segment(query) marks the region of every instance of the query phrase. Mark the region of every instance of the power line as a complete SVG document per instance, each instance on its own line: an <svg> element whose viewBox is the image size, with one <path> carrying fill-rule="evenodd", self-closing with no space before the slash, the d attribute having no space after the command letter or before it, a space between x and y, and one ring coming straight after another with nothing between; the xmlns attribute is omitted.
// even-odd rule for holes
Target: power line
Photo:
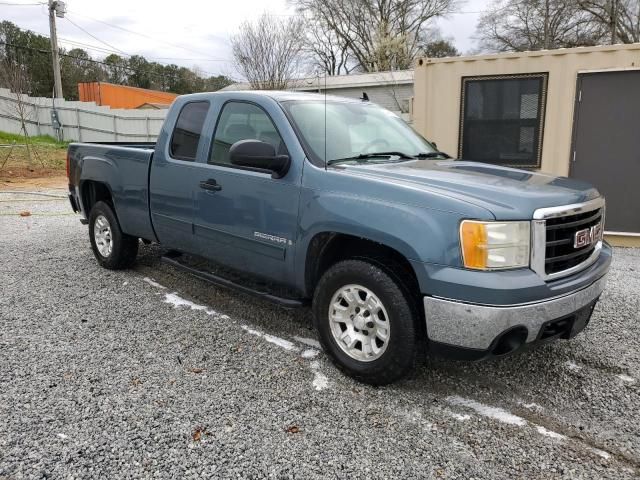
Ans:
<svg viewBox="0 0 640 480"><path fill-rule="evenodd" d="M198 58L194 58L174 57L148 57L148 58L160 60L172 60L193 61L216 62L230 62L230 60L222 59L216 59Z"/></svg>
<svg viewBox="0 0 640 480"><path fill-rule="evenodd" d="M74 45L79 45L90 50L93 50L102 53L113 53L126 56L127 57L133 56L120 50L112 50L81 42L60 37L58 37L58 40L63 43L68 43ZM216 73L204 70L201 70L202 73L212 77L216 77L222 75L221 73ZM50 40L47 35L33 30L28 30L42 37L47 40ZM166 66L172 65L165 62L154 62L161 65ZM148 57L141 55L144 58L148 60L155 60L155 57ZM231 62L228 60L220 60L218 61ZM181 58L177 58L177 60L181 60ZM102 62L94 61L98 63Z"/></svg>
<svg viewBox="0 0 640 480"><path fill-rule="evenodd" d="M196 53L199 55L206 55L205 53L195 50L176 44L171 43L166 41L155 38L140 32L133 31L117 25L85 15L79 13L74 11L74 15L77 15L108 26L125 32L143 37L152 40L156 42L160 42L175 48L179 48L192 53ZM211 59L211 61L225 61L227 60Z"/></svg>
<svg viewBox="0 0 640 480"><path fill-rule="evenodd" d="M0 5L9 6L33 6L46 5L46 3L12 3L0 2Z"/></svg>
<svg viewBox="0 0 640 480"><path fill-rule="evenodd" d="M68 13L65 18L67 21L86 34L97 41L101 43L102 43L110 48L115 50L119 52L124 55L131 56L131 55L102 40L90 33L86 30L80 26L78 25L69 18L68 17Z"/></svg>
<svg viewBox="0 0 640 480"><path fill-rule="evenodd" d="M57 37L60 42L83 47L89 50L92 50L101 53L108 53L121 54L121 52L94 45L65 38ZM128 56L130 55L125 55Z"/></svg>
<svg viewBox="0 0 640 480"><path fill-rule="evenodd" d="M58 37L59 43L65 43L70 44L73 46L78 46L101 53L113 53L130 57L131 55L123 53L120 49L116 50L78 41L63 37ZM169 57L154 57L143 55L147 60L173 60L192 61L215 62L231 63L231 60L225 59L199 58ZM33 30L27 30L48 40L49 38L46 34ZM214 76L219 75L216 73L204 71L203 72ZM168 64L161 62L157 62L166 66Z"/></svg>
<svg viewBox="0 0 640 480"><path fill-rule="evenodd" d="M132 55L119 49L100 39L83 28L68 18L68 13L66 19L76 27L88 35L101 43L102 43L113 49L115 49L117 53L130 57L134 55ZM216 74L210 72L202 71L211 76L216 76ZM166 66L167 64L160 62L156 62Z"/></svg>
<svg viewBox="0 0 640 480"><path fill-rule="evenodd" d="M61 57L69 58L74 60L102 65L111 68L118 68L129 73L139 74L144 73L151 78L166 80L168 79L173 80L179 79L180 77L176 75L161 74L153 72L141 72L131 67L120 65L115 65L96 60L73 56L68 54L60 53ZM30 47L22 45L18 45L1 41L0 40L0 45L4 45L13 48L31 51L44 54L51 55L51 51L34 47ZM216 77L221 75L211 75Z"/></svg>
<svg viewBox="0 0 640 480"><path fill-rule="evenodd" d="M98 46L61 37L57 37L60 43L67 43L73 45L78 46L101 53L110 53L121 54L120 51L113 50ZM230 60L217 59L213 60L201 58L168 57L150 57L145 55L145 58L151 60L171 60L194 61L201 61L230 62ZM213 75L218 75L211 72L204 72ZM157 62L166 66L168 64L161 62ZM132 55L124 55L129 57Z"/></svg>

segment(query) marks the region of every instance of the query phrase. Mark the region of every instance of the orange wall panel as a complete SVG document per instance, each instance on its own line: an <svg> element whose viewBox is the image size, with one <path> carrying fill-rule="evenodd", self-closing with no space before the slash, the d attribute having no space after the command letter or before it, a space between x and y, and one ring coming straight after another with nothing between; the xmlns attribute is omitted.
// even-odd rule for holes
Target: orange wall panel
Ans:
<svg viewBox="0 0 640 480"><path fill-rule="evenodd" d="M145 103L152 103L169 105L177 96L176 94L165 92L126 86L100 82L87 82L78 84L79 97L80 101L93 101L98 105L109 106L112 108L134 109Z"/></svg>

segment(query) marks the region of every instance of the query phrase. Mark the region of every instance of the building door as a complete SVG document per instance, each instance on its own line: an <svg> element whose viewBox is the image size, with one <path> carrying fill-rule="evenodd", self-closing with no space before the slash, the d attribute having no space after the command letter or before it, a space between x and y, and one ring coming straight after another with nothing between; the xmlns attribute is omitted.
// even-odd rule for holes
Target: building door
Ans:
<svg viewBox="0 0 640 480"><path fill-rule="evenodd" d="M595 185L607 199L606 230L610 232L640 233L640 188L638 184L640 177L640 69L630 71L604 72L582 74L578 75L576 106L573 129L573 144L570 177L587 181Z"/></svg>

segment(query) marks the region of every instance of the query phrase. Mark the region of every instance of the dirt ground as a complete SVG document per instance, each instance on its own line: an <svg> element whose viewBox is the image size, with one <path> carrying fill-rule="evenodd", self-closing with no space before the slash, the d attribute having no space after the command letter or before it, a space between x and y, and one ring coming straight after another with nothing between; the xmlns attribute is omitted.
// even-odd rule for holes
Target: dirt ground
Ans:
<svg viewBox="0 0 640 480"><path fill-rule="evenodd" d="M11 177L0 175L0 190L40 190L63 189L67 187L67 179L64 173L57 171L38 171L34 172L27 172L32 175L17 175Z"/></svg>
<svg viewBox="0 0 640 480"><path fill-rule="evenodd" d="M66 176L66 149L52 146L39 145L34 147L34 152L30 161L24 148L15 148L11 151L5 148L0 150L0 168L4 163L4 167L0 169L0 190L36 190L66 188L67 183Z"/></svg>

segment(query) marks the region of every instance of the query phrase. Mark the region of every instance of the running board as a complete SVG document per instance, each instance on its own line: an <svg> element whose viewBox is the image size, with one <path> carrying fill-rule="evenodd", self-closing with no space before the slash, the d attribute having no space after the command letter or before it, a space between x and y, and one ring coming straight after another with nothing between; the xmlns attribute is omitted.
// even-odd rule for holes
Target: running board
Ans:
<svg viewBox="0 0 640 480"><path fill-rule="evenodd" d="M289 309L298 308L306 306L309 303L304 299L282 297L246 286L212 273L208 272L186 265L179 260L181 256L178 252L171 251L161 257L161 260L165 263L171 265L196 277L209 282L215 285L244 293L267 301Z"/></svg>

